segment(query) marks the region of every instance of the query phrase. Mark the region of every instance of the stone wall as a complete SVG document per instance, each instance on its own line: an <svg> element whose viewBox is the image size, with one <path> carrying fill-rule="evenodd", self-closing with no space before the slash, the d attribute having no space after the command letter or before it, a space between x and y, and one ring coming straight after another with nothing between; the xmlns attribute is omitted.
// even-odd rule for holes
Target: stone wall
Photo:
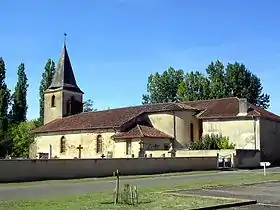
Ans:
<svg viewBox="0 0 280 210"><path fill-rule="evenodd" d="M261 151L261 157L262 161L268 161L273 163L274 164L279 165L280 163L280 143L279 145L280 137L280 122L273 121L265 119L261 119L260 121L261 127L260 133L261 135L260 139Z"/></svg>
<svg viewBox="0 0 280 210"><path fill-rule="evenodd" d="M234 163L238 168L259 168L260 166L261 158L260 151L256 150L236 150L236 154L235 158Z"/></svg>
<svg viewBox="0 0 280 210"><path fill-rule="evenodd" d="M209 170L217 168L217 157L194 157L192 158L136 158L106 159L62 159L18 160L0 160L0 166L1 170L0 177L0 182L25 181L45 180L52 179L67 179L74 178L97 177L111 176L113 172L118 169L120 170L122 175L129 175L152 174L170 172L178 172L192 170Z"/></svg>
<svg viewBox="0 0 280 210"><path fill-rule="evenodd" d="M71 159L78 157L79 152L77 148L80 144L83 148L81 154L81 158L100 158L103 153L106 157L110 153L116 151L114 148L114 140L110 137L116 133L112 130L108 129L106 130L104 129L100 131L96 130L95 132L91 131L77 132L51 133L38 135L35 140L35 142L31 149L30 154L36 149L37 157L33 157L34 155L30 156L30 158L39 158L37 153L50 153L50 144L52 147L52 158ZM102 143L102 149L97 154L97 139L99 135L101 135ZM65 139L65 152L61 153L60 150L60 141L63 136Z"/></svg>
<svg viewBox="0 0 280 210"><path fill-rule="evenodd" d="M175 138L177 140L174 142L174 146L177 150L177 148L184 148L188 144L191 142L190 135L190 127L191 123L193 124L194 134L194 140L198 140L199 138L199 120L194 116L195 112L195 111L188 110L186 111L181 111L161 113L157 113L149 114L148 116L150 121L154 128L155 128Z"/></svg>
<svg viewBox="0 0 280 210"><path fill-rule="evenodd" d="M237 154L235 149L217 150L190 150L182 149L180 150L176 150L176 157L216 157L217 155L218 154L222 156L228 156ZM146 150L145 153L147 156L148 157L152 156L153 157L159 157L166 156L164 157L169 157L172 155L165 150Z"/></svg>
<svg viewBox="0 0 280 210"><path fill-rule="evenodd" d="M234 143L236 145L235 149L240 149L259 150L260 148L260 123L259 119L251 119L246 118L242 119L241 117L237 119L231 119L207 120L203 120L203 135L208 134L214 133L215 134L221 134L225 136L229 137L230 142Z"/></svg>
<svg viewBox="0 0 280 210"><path fill-rule="evenodd" d="M217 157L217 153L219 156L219 158L231 158L231 161L233 165L233 167L240 168L255 168L260 166L260 162L261 160L260 155L260 151L258 150L250 150L246 149L246 150L239 149L211 150L185 150L181 149L183 150L177 150L176 153L176 158L180 158L184 157L186 158L203 157L207 158L212 157ZM171 157L171 154L167 152L169 151L163 150L160 150L156 151L145 151L146 156L149 157Z"/></svg>

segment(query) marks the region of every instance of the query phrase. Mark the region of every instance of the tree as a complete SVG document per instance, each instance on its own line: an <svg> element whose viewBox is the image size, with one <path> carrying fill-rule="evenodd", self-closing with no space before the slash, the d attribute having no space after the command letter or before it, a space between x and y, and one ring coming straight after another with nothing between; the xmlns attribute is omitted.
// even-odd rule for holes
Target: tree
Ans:
<svg viewBox="0 0 280 210"><path fill-rule="evenodd" d="M210 82L204 75L197 71L195 72L191 72L186 74L184 80L179 84L178 91L178 100L181 101L203 100L208 98L210 93Z"/></svg>
<svg viewBox="0 0 280 210"><path fill-rule="evenodd" d="M236 62L232 64L229 63L226 68L225 81L226 79L227 86L228 96L235 96L241 98L247 98L248 102L255 105L262 107L266 109L269 107L270 98L268 94L266 94L262 93L263 88L260 80L256 75L251 73L245 66L246 65L242 64Z"/></svg>
<svg viewBox="0 0 280 210"><path fill-rule="evenodd" d="M232 64L230 63L225 67L221 61L218 60L210 63L206 69L206 76L197 71L191 71L184 76L183 70L179 70L177 71L172 68L160 75L159 72L149 76L148 81L147 90L148 94L142 96L142 103L154 103L174 101L183 101L202 100L215 99L229 97L247 98L248 102L266 109L269 107L269 95L262 92L263 88L260 79L246 68L244 64L238 63L236 62ZM176 97L174 93L175 89L177 92Z"/></svg>
<svg viewBox="0 0 280 210"><path fill-rule="evenodd" d="M40 106L39 119L41 125L43 124L44 118L44 93L51 84L55 71L55 64L53 60L49 59L48 58L47 64L46 62L44 73L42 74L42 78L39 89L39 98L40 96L39 102Z"/></svg>
<svg viewBox="0 0 280 210"><path fill-rule="evenodd" d="M147 94L142 95L142 102L143 104L152 103L173 102L177 101L177 93L179 84L183 81L184 73L184 71L180 69L181 70L176 70L172 67L169 67L169 69L165 71L164 71L161 76L159 73L151 74L148 79L147 90Z"/></svg>
<svg viewBox="0 0 280 210"><path fill-rule="evenodd" d="M6 155L10 148L10 143L6 133L8 128L8 108L9 104L10 92L7 87L6 82L5 84L6 72L5 63L2 57L0 57L0 156L2 157Z"/></svg>
<svg viewBox="0 0 280 210"><path fill-rule="evenodd" d="M209 99L215 99L227 97L229 96L227 89L227 82L225 76L225 74L224 65L218 60L214 63L215 62L211 62L209 66L206 69L207 74L210 81L210 91Z"/></svg>
<svg viewBox="0 0 280 210"><path fill-rule="evenodd" d="M18 77L18 81L16 85L15 90L12 96L12 107L11 111L10 116L11 123L18 123L26 121L26 116L28 107L27 104L27 90L28 86L27 82L28 80L25 71L25 67L23 63L21 63L18 68L18 72L17 73Z"/></svg>
<svg viewBox="0 0 280 210"><path fill-rule="evenodd" d="M95 111L98 109L94 109L93 105L93 101L90 99L86 100L83 104L83 112L90 112Z"/></svg>
<svg viewBox="0 0 280 210"><path fill-rule="evenodd" d="M35 129L36 125L36 123L33 119L32 121L22 122L21 122L18 124L14 124L12 128L11 129L11 134L10 134L13 140L13 156L18 157L28 157L30 144L31 145L34 141L34 134L32 130Z"/></svg>

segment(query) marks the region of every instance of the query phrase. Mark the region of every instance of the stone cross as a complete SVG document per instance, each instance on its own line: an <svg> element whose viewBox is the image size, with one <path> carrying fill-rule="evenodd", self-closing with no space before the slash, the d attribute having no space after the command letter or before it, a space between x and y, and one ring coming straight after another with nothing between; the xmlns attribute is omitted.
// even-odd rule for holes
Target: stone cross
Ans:
<svg viewBox="0 0 280 210"><path fill-rule="evenodd" d="M79 151L79 158L81 158L81 151L83 148L80 144L76 149L80 150Z"/></svg>
<svg viewBox="0 0 280 210"><path fill-rule="evenodd" d="M113 176L117 177L116 178L116 184L115 193L114 200L114 204L117 204L119 200L119 181L120 171L117 169L114 173L113 171Z"/></svg>

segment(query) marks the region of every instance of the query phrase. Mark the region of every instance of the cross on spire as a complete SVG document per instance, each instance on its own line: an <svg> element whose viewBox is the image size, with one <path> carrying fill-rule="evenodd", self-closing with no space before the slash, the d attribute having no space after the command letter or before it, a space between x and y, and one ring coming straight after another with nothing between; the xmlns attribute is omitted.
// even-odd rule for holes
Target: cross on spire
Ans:
<svg viewBox="0 0 280 210"><path fill-rule="evenodd" d="M64 45L66 45L66 43L67 33L64 33Z"/></svg>

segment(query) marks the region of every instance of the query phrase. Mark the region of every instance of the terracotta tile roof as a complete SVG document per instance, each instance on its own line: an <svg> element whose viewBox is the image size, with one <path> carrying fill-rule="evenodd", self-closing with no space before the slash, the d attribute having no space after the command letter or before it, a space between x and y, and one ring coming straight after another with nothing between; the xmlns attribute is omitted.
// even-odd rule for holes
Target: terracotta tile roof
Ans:
<svg viewBox="0 0 280 210"><path fill-rule="evenodd" d="M183 102L188 105L196 108L202 110L197 116L199 118L205 118L212 117L210 118L223 117L231 117L236 116L239 112L239 103L238 98L233 97L235 98L228 98L209 100L203 100L193 101Z"/></svg>
<svg viewBox="0 0 280 210"><path fill-rule="evenodd" d="M207 100L189 101L183 103L190 106L191 106L200 110L203 110L196 116L201 119L212 118L220 118L237 117L237 116L239 112L239 99L236 97L232 97L228 98L216 99L211 100ZM249 103L248 104L248 108L250 107L254 110L252 110L248 112L248 116L252 116L261 117L277 121L280 121L280 116L279 116L261 108L256 106Z"/></svg>
<svg viewBox="0 0 280 210"><path fill-rule="evenodd" d="M280 116L277 115L273 113L263 109L254 105L251 105L251 106L254 110L255 111L248 113L255 116L258 116L269 119L276 121L280 121Z"/></svg>
<svg viewBox="0 0 280 210"><path fill-rule="evenodd" d="M152 127L141 125L137 125L131 129L130 130L126 132L122 132L113 136L115 137L113 138L118 139L123 139L138 138L142 138L146 137L151 138L164 138L162 139L170 138L168 139L172 138L172 137Z"/></svg>
<svg viewBox="0 0 280 210"><path fill-rule="evenodd" d="M55 120L34 130L34 132L38 133L49 132L67 131L76 130L83 130L99 128L117 128L121 126L125 123L143 113L155 112L177 110L185 110L187 109L192 110L196 110L196 109L185 104L176 103L161 103L157 104L153 104L138 106L120 108L100 111L91 112L87 112L74 115Z"/></svg>
<svg viewBox="0 0 280 210"><path fill-rule="evenodd" d="M36 133L51 132L92 129L101 128L118 128L127 122L131 120L144 113L167 111L188 110L200 110L200 113L197 114L197 118L201 119L214 118L220 118L237 117L239 110L239 99L235 97L218 99L208 100L192 101L177 103L163 103L146 105L121 108L101 111L91 112L82 113L55 120L34 130ZM249 107L254 109L248 113L248 116L254 116L261 117L277 121L280 121L280 116L274 114L261 108L255 106L248 103Z"/></svg>

